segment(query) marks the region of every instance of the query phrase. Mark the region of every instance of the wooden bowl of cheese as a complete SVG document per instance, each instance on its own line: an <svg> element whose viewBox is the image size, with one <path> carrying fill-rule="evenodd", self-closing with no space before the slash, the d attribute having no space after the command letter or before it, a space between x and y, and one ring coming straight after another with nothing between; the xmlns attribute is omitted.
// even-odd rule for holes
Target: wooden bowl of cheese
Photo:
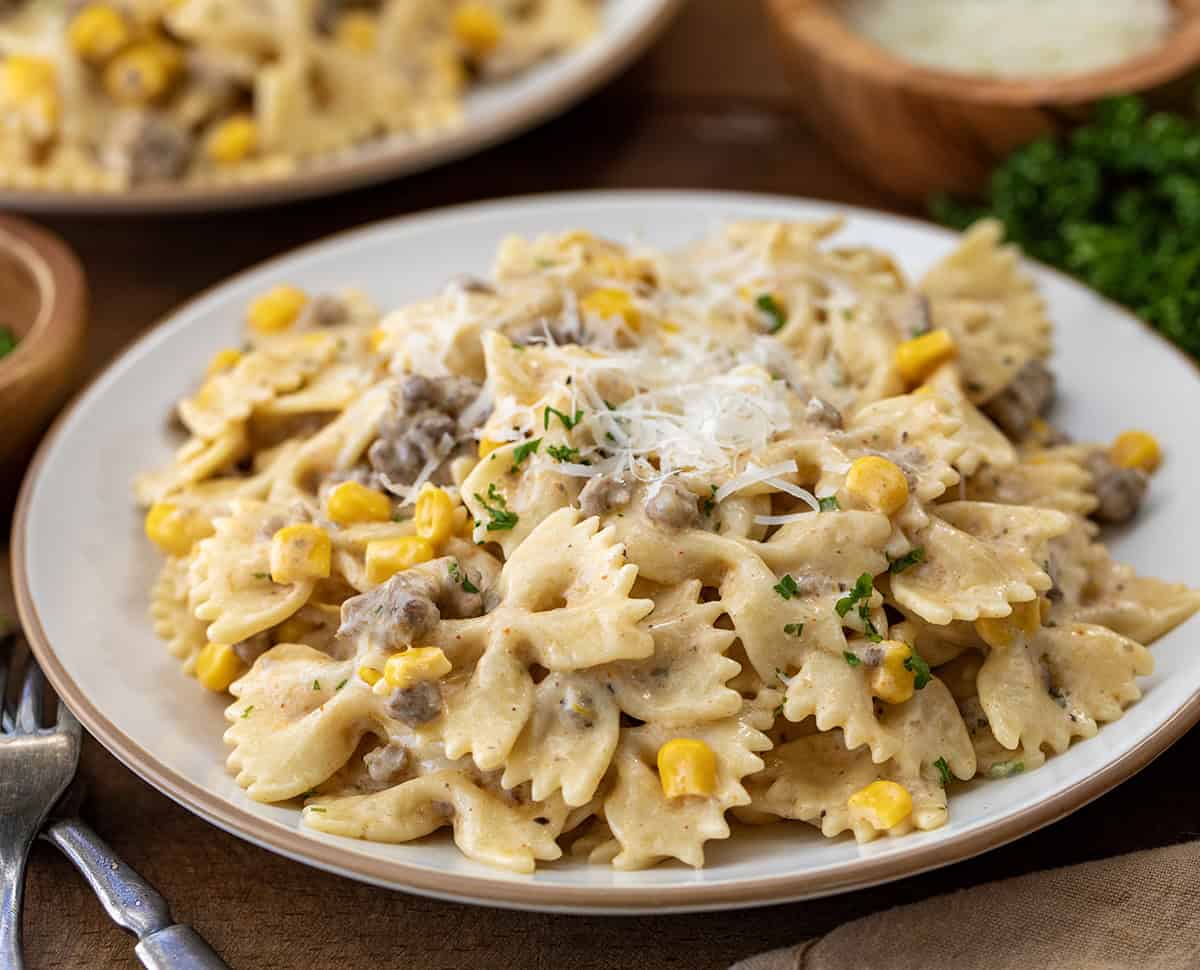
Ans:
<svg viewBox="0 0 1200 970"><path fill-rule="evenodd" d="M87 302L84 275L74 255L62 241L24 220L0 214L0 416L0 497L9 494L36 436L76 384L82 358ZM0 521L5 517L5 508L0 503Z"/></svg>
<svg viewBox="0 0 1200 970"><path fill-rule="evenodd" d="M1200 0L1129 0L1099 4L1091 0L1029 0L986 4L981 0L764 0L786 69L796 89L800 110L842 158L874 183L900 199L922 202L936 192L978 194L994 167L1014 149L1042 135L1066 130L1087 118L1096 102L1120 93L1141 93L1155 103L1178 104L1191 97L1191 80L1200 62ZM1138 30L1122 29L1117 8L1123 8Z"/></svg>

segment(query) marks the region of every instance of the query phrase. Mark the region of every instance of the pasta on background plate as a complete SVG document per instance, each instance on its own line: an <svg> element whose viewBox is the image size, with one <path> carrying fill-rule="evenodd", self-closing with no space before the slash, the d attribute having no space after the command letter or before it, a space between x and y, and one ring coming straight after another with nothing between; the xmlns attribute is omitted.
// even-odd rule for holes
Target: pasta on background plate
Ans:
<svg viewBox="0 0 1200 970"><path fill-rule="evenodd" d="M304 162L333 158L386 134L428 139L462 123L462 98L476 84L510 77L589 40L600 28L599 0L71 0L8 0L0 4L0 187L116 192L153 183L236 184L291 175Z"/></svg>
<svg viewBox="0 0 1200 970"><path fill-rule="evenodd" d="M302 804L304 823L325 833L402 843L446 826L472 859L524 873L569 851L626 870L673 859L701 867L706 841L731 837L730 816L751 824L793 819L862 841L943 826L958 782L1026 772L1122 715L1153 665L1146 646L1196 610L1200 593L1132 573L1097 543L1098 522L1131 519L1161 455L1149 433L1128 431L1109 446L1070 443L1044 420L1054 396L1049 323L1036 290L993 224L982 224L914 286L883 251L832 244L838 223L735 222L673 253L616 244L579 231L501 244L492 280L458 276L432 298L381 315L360 293L312 294L284 285L260 295L247 310L247 346L219 352L177 414L189 434L171 463L136 482L149 536L168 556L151 598L156 628L185 669L210 690L229 693L228 766L252 799Z"/></svg>

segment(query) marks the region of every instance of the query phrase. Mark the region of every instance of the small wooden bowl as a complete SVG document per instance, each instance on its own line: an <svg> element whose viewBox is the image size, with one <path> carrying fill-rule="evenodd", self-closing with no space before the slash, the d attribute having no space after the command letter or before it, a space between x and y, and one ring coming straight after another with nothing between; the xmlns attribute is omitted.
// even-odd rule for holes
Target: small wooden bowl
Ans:
<svg viewBox="0 0 1200 970"><path fill-rule="evenodd" d="M855 32L837 11L837 0L764 0L786 69L798 93L800 107L814 127L847 162L875 184L901 199L922 202L938 191L977 195L995 166L1015 148L1049 132L1060 132L1086 119L1096 101L1118 93L1144 93L1157 103L1180 104L1187 76L1200 65L1200 0L1173 0L1178 21L1164 44L1151 52L1098 71L1050 78L1002 79L951 72L920 66L890 53Z"/></svg>
<svg viewBox="0 0 1200 970"><path fill-rule="evenodd" d="M0 358L0 495L12 487L34 438L73 389L82 359L87 303L86 282L74 253L55 237L21 219L0 215L0 325L9 328L18 338L17 348ZM6 511L0 507L0 521Z"/></svg>

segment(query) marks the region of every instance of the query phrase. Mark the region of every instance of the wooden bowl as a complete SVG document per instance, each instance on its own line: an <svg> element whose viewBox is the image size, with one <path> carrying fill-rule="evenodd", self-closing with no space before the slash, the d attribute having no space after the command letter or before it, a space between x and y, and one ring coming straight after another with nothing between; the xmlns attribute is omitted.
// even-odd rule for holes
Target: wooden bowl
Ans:
<svg viewBox="0 0 1200 970"><path fill-rule="evenodd" d="M0 488L0 495L12 488L35 437L74 387L82 360L87 301L85 277L73 253L55 237L21 219L0 215L0 325L9 328L18 338L17 348L0 358ZM0 506L0 521L6 510Z"/></svg>
<svg viewBox="0 0 1200 970"><path fill-rule="evenodd" d="M1147 53L1095 72L1034 79L992 78L923 67L892 54L855 32L837 11L838 0L764 0L787 72L797 90L799 107L845 161L875 184L901 199L922 202L938 191L977 195L997 163L1014 149L1045 133L1062 131L1086 119L1094 102L1118 93L1144 93L1157 103L1178 104L1190 89L1186 79L1200 64L1200 0L1173 0L1178 20L1165 44Z"/></svg>

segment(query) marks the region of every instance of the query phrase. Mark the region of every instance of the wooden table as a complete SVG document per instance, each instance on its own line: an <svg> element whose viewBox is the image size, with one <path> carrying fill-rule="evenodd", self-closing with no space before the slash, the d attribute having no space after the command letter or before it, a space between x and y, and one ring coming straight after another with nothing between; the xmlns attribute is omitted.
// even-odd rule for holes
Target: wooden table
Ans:
<svg viewBox="0 0 1200 970"><path fill-rule="evenodd" d="M528 914L450 904L379 890L306 868L224 834L153 791L92 741L86 743L81 771L90 789L88 812L99 832L171 901L178 919L195 925L238 970L385 967L456 970L473 967L663 970L720 968L749 954L809 937L875 910L1003 877L1200 835L1200 734L1194 732L1137 778L1065 821L981 858L890 885L826 900L739 912L653 918L589 918ZM514 142L431 173L337 197L260 212L151 220L46 219L76 249L89 273L94 300L88 363L93 373L164 312L229 274L303 243L361 223L437 206L512 194L601 187L687 187L775 192L886 207L889 203L839 165L797 118L770 51L757 5L747 0L695 0L652 52L625 77L566 116ZM136 967L130 940L111 924L67 863L44 846L32 856L26 911L26 944L32 970Z"/></svg>

